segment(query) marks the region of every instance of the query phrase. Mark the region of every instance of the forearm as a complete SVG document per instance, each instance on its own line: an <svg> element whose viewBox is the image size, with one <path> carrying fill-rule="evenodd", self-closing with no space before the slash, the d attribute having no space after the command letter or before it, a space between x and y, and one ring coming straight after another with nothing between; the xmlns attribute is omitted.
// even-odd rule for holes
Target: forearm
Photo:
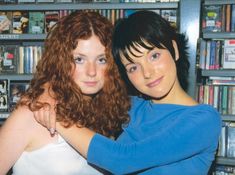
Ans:
<svg viewBox="0 0 235 175"><path fill-rule="evenodd" d="M56 126L57 130L62 137L69 143L81 154L85 157L87 157L87 153L88 151L89 145L92 139L95 134L96 133L92 131L87 128L79 128L75 125L74 125L69 128L65 128L59 123L57 123Z"/></svg>
<svg viewBox="0 0 235 175"><path fill-rule="evenodd" d="M181 161L196 155L209 148L216 147L218 136L220 132L220 118L219 116L204 110L199 113L193 114L189 117L181 118L174 122L180 123L177 125L169 125L161 131L155 132L150 136L138 141L133 141L129 143L112 141L99 135L95 135L90 144L87 160L91 163L103 168L115 174L124 174L131 173L153 167L166 165ZM214 132L208 132L212 130Z"/></svg>

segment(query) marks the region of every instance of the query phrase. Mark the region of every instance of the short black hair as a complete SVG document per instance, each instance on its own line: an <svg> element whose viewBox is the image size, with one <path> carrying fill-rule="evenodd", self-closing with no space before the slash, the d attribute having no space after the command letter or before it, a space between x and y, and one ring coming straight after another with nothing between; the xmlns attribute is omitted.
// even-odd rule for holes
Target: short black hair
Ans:
<svg viewBox="0 0 235 175"><path fill-rule="evenodd" d="M152 11L142 10L136 12L132 14L127 18L120 19L116 22L113 35L112 52L121 74L129 86L132 86L128 79L126 73L124 66L121 61L121 57L120 54L123 54L131 63L132 61L128 53L133 54L130 49L132 48L138 51L136 43L140 46L149 50L156 47L162 49L167 49L170 53L176 63L177 70L177 74L180 84L184 90L187 90L188 84L188 74L190 65L188 60L187 45L187 41L185 35L177 33L175 28L166 20L158 14ZM179 52L179 58L176 62L175 53L172 41L174 40L177 44Z"/></svg>

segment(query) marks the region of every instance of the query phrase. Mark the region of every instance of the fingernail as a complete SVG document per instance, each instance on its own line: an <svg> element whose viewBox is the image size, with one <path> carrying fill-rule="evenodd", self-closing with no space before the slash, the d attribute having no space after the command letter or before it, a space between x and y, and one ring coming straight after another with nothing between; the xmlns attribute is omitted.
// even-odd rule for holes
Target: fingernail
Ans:
<svg viewBox="0 0 235 175"><path fill-rule="evenodd" d="M51 135L54 135L55 133L55 129L54 128L50 128L49 131Z"/></svg>

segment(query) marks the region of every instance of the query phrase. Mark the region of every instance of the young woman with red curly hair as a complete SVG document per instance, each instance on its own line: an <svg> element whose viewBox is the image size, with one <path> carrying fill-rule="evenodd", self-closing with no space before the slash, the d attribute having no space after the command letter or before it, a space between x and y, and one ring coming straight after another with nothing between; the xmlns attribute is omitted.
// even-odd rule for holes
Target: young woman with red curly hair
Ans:
<svg viewBox="0 0 235 175"><path fill-rule="evenodd" d="M33 111L36 111L43 107L55 108L57 120L63 123L68 128L73 125L77 125L89 128L99 133L112 138L116 138L122 131L121 127L123 123L128 122L129 99L124 84L121 80L115 63L112 57L111 48L111 39L113 28L112 24L104 17L94 12L77 11L62 19L53 27L45 42L45 49L42 58L37 65L37 69L31 82L29 88L18 103L16 108L4 124L0 131L0 175L6 174L13 165L13 175L24 175L28 174L41 175L74 175L80 174L85 175L100 174L101 172L87 164L84 158L77 152L57 133L52 137L46 128L39 124L34 118ZM41 97L45 92L57 103L42 103L46 100Z"/></svg>

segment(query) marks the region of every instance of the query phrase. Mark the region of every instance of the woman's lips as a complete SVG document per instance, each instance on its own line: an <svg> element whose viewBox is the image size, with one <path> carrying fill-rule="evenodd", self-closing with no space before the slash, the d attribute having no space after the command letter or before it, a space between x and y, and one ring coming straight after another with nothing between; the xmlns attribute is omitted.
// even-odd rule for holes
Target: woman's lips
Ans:
<svg viewBox="0 0 235 175"><path fill-rule="evenodd" d="M96 85L97 83L97 81L90 81L88 82L84 82L84 84L88 85L86 86L91 86L91 87Z"/></svg>
<svg viewBox="0 0 235 175"><path fill-rule="evenodd" d="M163 77L160 78L155 80L147 84L147 87L151 88L156 86L160 83L163 78Z"/></svg>

